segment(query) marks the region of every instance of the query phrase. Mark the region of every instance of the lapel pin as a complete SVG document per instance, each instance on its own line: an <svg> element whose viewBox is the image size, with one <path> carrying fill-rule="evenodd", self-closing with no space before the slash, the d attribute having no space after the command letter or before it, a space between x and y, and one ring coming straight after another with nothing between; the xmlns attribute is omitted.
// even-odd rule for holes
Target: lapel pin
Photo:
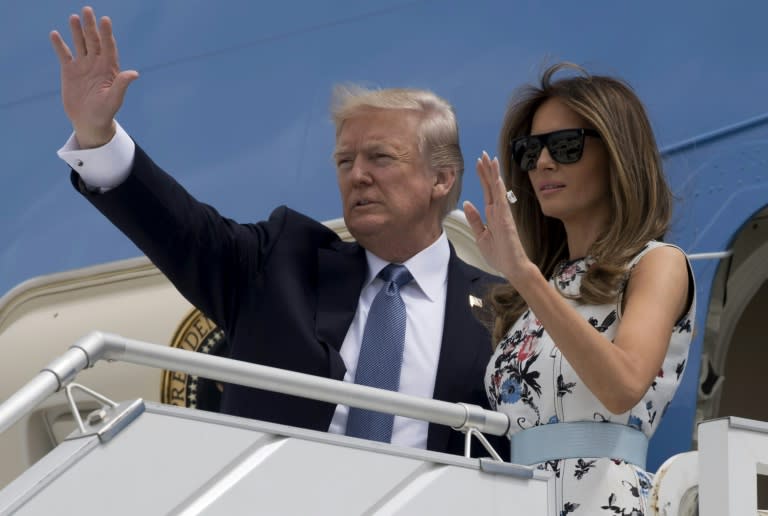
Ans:
<svg viewBox="0 0 768 516"><path fill-rule="evenodd" d="M470 307L476 307L481 308L483 307L483 303L481 299L475 296L470 294L469 297L469 303Z"/></svg>

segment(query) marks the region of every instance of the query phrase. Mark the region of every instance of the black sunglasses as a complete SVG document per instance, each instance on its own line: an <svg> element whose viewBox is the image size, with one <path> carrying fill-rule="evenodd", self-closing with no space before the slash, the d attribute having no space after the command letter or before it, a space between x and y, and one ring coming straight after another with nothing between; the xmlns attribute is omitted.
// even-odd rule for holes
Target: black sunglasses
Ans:
<svg viewBox="0 0 768 516"><path fill-rule="evenodd" d="M542 150L546 146L550 155L554 161L563 164L574 163L581 159L584 147L584 136L601 137L596 130L579 128L580 129L565 129L543 134L531 135L515 138L510 141L510 147L513 158L522 171L529 171L535 168Z"/></svg>

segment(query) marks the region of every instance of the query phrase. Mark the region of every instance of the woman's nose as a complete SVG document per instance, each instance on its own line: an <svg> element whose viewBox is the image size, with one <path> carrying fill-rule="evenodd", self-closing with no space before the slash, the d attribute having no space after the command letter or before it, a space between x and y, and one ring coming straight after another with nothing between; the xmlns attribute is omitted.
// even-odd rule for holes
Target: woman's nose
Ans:
<svg viewBox="0 0 768 516"><path fill-rule="evenodd" d="M547 147L544 146L537 160L536 166L536 170L546 170L554 168L556 163L552 158Z"/></svg>

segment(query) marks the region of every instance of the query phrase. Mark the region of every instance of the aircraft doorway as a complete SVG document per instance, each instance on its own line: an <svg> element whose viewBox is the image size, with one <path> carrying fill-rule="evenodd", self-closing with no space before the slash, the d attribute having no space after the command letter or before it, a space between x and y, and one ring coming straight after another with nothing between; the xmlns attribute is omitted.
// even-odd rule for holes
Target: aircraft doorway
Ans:
<svg viewBox="0 0 768 516"><path fill-rule="evenodd" d="M744 226L733 241L731 256L720 264L713 286L705 330L697 415L697 421L732 416L768 422L768 405L764 401L765 377L768 370L768 208L764 208ZM768 508L768 477L758 475L758 508Z"/></svg>
<svg viewBox="0 0 768 516"><path fill-rule="evenodd" d="M742 313L734 329L723 371L724 380L718 409L714 417L729 416L736 416L768 422L768 405L763 400L766 372L768 368L768 345L766 316L768 316L768 282L764 281Z"/></svg>

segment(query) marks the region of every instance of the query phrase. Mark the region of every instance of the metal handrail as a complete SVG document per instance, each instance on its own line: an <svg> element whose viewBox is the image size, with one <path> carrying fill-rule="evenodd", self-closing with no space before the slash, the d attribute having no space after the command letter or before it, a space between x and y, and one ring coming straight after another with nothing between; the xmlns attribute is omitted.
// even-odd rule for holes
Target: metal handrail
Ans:
<svg viewBox="0 0 768 516"><path fill-rule="evenodd" d="M452 403L403 394L287 370L239 361L126 338L115 334L92 332L81 339L39 373L29 382L0 405L0 433L6 430L48 397L68 385L82 369L93 366L100 360L119 361L183 372L221 382L230 383L322 401L378 411L449 426L465 432L470 429L495 435L505 435L511 423L505 414L462 403Z"/></svg>
<svg viewBox="0 0 768 516"><path fill-rule="evenodd" d="M687 254L688 259L692 261L703 260L717 259L718 260L729 257L733 255L733 250L727 250L728 251L694 253Z"/></svg>

